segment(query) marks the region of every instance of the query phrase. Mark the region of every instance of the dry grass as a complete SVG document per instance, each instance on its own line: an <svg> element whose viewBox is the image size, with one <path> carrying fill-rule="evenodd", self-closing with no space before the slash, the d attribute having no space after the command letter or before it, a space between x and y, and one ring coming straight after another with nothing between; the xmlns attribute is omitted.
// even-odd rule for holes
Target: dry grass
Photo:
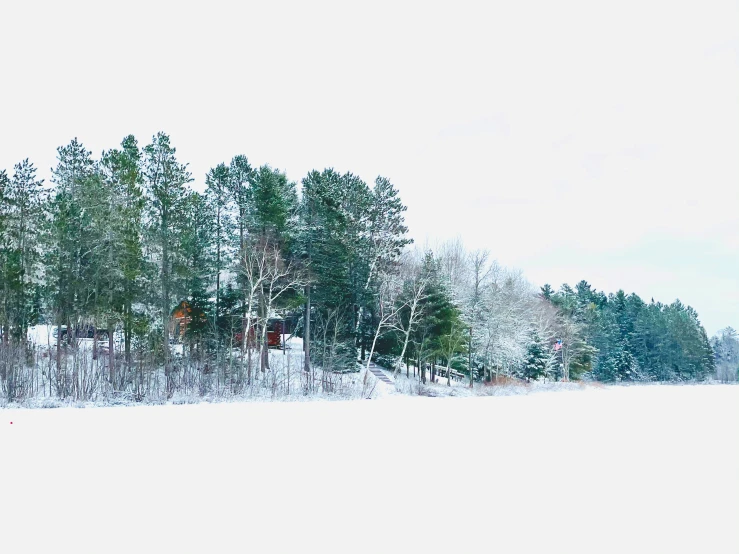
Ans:
<svg viewBox="0 0 739 554"><path fill-rule="evenodd" d="M577 381L577 384L582 388L593 388L604 389L606 385L604 383L597 381Z"/></svg>
<svg viewBox="0 0 739 554"><path fill-rule="evenodd" d="M494 376L493 376L491 381L482 383L485 386L523 386L527 387L530 386L530 383L522 379L517 378L508 376L500 375Z"/></svg>

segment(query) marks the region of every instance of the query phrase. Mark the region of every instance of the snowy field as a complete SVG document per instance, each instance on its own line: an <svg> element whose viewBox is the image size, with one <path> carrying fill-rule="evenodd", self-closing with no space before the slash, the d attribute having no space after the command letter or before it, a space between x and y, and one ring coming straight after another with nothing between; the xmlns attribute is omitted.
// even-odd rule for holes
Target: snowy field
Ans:
<svg viewBox="0 0 739 554"><path fill-rule="evenodd" d="M739 553L739 386L643 386L477 398L420 398L393 396L371 401L219 404L44 410L0 409L0 521L2 552L129 552L244 552L319 553L385 552L688 553Z"/></svg>

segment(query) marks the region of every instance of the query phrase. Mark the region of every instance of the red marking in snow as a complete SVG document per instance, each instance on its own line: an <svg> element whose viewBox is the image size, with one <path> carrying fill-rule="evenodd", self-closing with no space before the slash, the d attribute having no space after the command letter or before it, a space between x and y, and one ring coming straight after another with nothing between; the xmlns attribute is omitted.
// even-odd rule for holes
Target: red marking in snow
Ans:
<svg viewBox="0 0 739 554"><path fill-rule="evenodd" d="M13 424L12 420L10 423L11 424Z"/></svg>

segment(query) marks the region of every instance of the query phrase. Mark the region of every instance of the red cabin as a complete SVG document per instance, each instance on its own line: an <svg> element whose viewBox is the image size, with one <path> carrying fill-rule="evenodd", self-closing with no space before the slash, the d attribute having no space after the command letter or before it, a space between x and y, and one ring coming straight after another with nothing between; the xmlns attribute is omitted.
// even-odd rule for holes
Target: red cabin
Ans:
<svg viewBox="0 0 739 554"><path fill-rule="evenodd" d="M277 318L271 318L267 320L267 343L269 348L278 348L282 347L282 338L284 326L284 320ZM252 347L256 347L256 337L258 331L254 326L250 327L248 345ZM243 333L239 332L234 335L236 344L241 344Z"/></svg>

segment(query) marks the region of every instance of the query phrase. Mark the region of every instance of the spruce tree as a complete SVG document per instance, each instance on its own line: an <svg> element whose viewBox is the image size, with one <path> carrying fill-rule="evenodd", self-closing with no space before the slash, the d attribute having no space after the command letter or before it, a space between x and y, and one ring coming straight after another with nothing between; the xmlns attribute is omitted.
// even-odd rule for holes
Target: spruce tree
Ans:
<svg viewBox="0 0 739 554"><path fill-rule="evenodd" d="M547 375L549 361L549 357L546 346L537 333L533 332L527 349L526 356L523 365L523 376L527 381L536 380Z"/></svg>
<svg viewBox="0 0 739 554"><path fill-rule="evenodd" d="M454 331L463 327L460 310L453 302L450 290L442 277L438 261L430 250L424 256L421 272L422 278L426 283L425 291L426 295L421 302L420 308L423 315L414 334L415 352L421 373L421 379L424 383L426 379L426 373L422 366L429 361L432 367L431 380L435 378L435 366L438 356L446 352L445 337L449 337Z"/></svg>

